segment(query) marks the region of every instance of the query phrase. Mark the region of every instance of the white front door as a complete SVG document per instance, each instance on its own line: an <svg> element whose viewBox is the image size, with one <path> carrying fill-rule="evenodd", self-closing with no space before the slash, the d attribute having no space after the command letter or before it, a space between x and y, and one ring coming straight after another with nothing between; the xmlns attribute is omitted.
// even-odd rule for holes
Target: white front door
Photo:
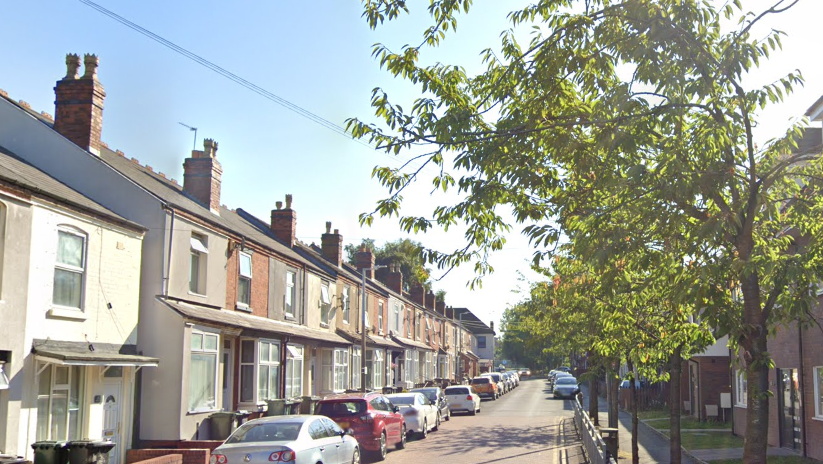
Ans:
<svg viewBox="0 0 823 464"><path fill-rule="evenodd" d="M224 339L223 343L224 343L221 362L222 366L222 405L224 410L228 411L235 410L232 405L233 399L232 395L233 391L233 361L233 340Z"/></svg>
<svg viewBox="0 0 823 464"><path fill-rule="evenodd" d="M122 379L107 379L103 384L102 392L103 408L103 439L108 440L116 444L115 448L110 452L109 459L109 464L119 464L123 444L121 439L123 430L122 415Z"/></svg>

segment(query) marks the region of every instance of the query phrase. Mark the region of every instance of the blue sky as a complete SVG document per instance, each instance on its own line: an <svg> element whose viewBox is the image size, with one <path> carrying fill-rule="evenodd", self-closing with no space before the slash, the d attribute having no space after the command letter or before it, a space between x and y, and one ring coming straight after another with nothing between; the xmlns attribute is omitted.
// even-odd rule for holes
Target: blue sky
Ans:
<svg viewBox="0 0 823 464"><path fill-rule="evenodd" d="M104 114L103 141L181 182L183 159L191 154L192 134L177 122L199 127L198 135L219 141L218 157L223 167L222 203L232 208L243 208L263 218L290 192L298 215L297 236L305 242L319 242L327 220L340 230L346 243L359 243L362 238L375 238L379 243L403 237L394 219L377 220L372 228L360 229L357 214L371 210L385 192L370 175L374 165L397 165L398 161L331 132L177 54L75 0L0 0L4 20L0 32L0 85L12 98L24 100L38 110L54 113L53 84L65 74L65 53L96 53L100 58L99 77L107 92ZM426 20L424 1L409 1L413 15L372 32L361 17L359 0L268 1L131 1L97 0L100 5L254 83L283 98L341 126L348 117L371 118L370 98L373 87L383 87L391 97L410 102L416 94L413 88L381 71L370 56L372 44L382 42L397 50L406 43L419 43ZM800 116L823 92L823 72L816 33L823 9L823 2L806 0L776 23L791 36L784 41L784 51L753 77L751 82L769 82L796 68L801 68L808 83L780 107L769 113L760 126L762 140L780 133L792 116ZM465 285L474 270L465 265L434 285L447 291L448 305L469 307L485 321L498 320L506 306L522 298L511 291L518 287L517 270L534 279L526 264L532 253L516 226L505 249L492 258L496 273L485 279L483 289L471 291ZM463 65L469 70L480 70L479 51L497 44L498 33L506 27L505 12L523 2L475 0L475 9L459 24L457 34L449 37L440 49L424 52L423 62L441 61ZM430 193L431 185L424 181L407 193L409 212L428 213L445 198ZM447 251L463 244L462 234L458 231L411 237L429 247ZM745 6L758 9L772 2L746 0Z"/></svg>

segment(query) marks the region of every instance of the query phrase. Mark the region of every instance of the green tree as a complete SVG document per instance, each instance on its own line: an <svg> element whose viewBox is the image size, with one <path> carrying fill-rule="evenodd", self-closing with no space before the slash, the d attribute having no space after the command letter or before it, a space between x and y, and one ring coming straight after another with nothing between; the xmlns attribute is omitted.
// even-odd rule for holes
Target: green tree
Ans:
<svg viewBox="0 0 823 464"><path fill-rule="evenodd" d="M513 222L520 224L536 246L535 260L551 253L563 233L575 242L601 237L613 216L632 225L623 231L652 230L656 241L674 243L707 279L692 287L681 286L672 307L712 301L717 289L703 282L726 282L725 294L736 293L729 307L710 306L703 316L732 337L747 377L749 387L744 462L765 464L768 422L768 365L767 334L784 320L806 318L823 272L820 243L823 208L818 192L823 175L818 148L804 147L801 127L791 127L784 138L759 146L755 143L758 116L803 80L796 72L761 88L746 89L742 80L780 48L782 32L772 30L755 37L752 28L798 3L780 0L764 12L744 12L739 0L715 8L714 3L695 0L538 0L510 13L511 29L502 32L499 47L482 51L487 70L470 77L463 68L446 64L420 65L420 56L426 47L437 46L457 26L458 14L471 10L471 0L430 0L429 9L434 24L425 30L419 46L408 46L396 52L378 43L373 53L385 70L418 86L423 94L408 108L395 104L383 90L376 88L371 101L381 125L349 120L349 128L354 136L368 139L389 153L411 152L439 168L431 182L443 190L456 189L461 193L456 203L437 207L430 216L401 215L402 191L422 173L377 167L373 174L390 192L374 212L360 216L367 225L376 216L399 216L401 229L414 232L465 223L467 245L447 254L424 249L424 259L443 267L473 261L479 276L488 271L487 254L502 248ZM404 0L364 0L364 16L373 28L407 10ZM528 44L519 44L516 30L534 27ZM628 207L639 214L634 217L624 213Z"/></svg>
<svg viewBox="0 0 823 464"><path fill-rule="evenodd" d="M349 244L344 247L347 257L347 261L351 264L356 264L355 257L358 250L363 246L373 251L376 265L398 265L404 278L403 283L404 291L409 291L411 287L418 284L428 289L431 289L430 272L426 267L422 252L423 248L421 243L406 239L399 239L395 241L387 242L382 247L377 247L374 240L366 238L358 245ZM389 270L380 268L376 273L379 279ZM444 300L446 292L440 289L437 294L439 300Z"/></svg>

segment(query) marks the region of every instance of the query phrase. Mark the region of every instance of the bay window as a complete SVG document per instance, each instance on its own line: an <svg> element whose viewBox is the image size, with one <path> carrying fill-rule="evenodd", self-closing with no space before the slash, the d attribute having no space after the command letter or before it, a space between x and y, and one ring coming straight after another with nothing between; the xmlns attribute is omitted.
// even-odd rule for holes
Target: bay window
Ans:
<svg viewBox="0 0 823 464"><path fill-rule="evenodd" d="M36 440L75 440L81 438L81 408L84 368L79 366L42 365L38 378L37 415L37 425Z"/></svg>
<svg viewBox="0 0 823 464"><path fill-rule="evenodd" d="M342 392L347 388L346 381L348 373L348 350L344 349L334 349L334 382L333 389L337 392Z"/></svg>
<svg viewBox="0 0 823 464"><path fill-rule="evenodd" d="M240 402L250 404L261 404L269 399L279 398L280 384L280 342L276 340L250 340L246 339L241 341L240 372Z"/></svg>
<svg viewBox="0 0 823 464"><path fill-rule="evenodd" d="M218 335L199 331L192 329L190 345L189 399L188 410L193 412L197 411L212 410L216 408L217 384Z"/></svg>
<svg viewBox="0 0 823 464"><path fill-rule="evenodd" d="M285 381L286 385L285 398L297 397L302 395L304 354L304 347L301 345L294 345L290 344L286 346L287 350L286 355L286 368Z"/></svg>

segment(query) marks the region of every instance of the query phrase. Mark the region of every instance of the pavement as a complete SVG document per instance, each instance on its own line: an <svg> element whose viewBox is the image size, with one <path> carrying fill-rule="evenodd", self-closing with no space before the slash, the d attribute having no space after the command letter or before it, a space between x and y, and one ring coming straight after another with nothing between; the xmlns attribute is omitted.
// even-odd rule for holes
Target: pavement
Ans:
<svg viewBox="0 0 823 464"><path fill-rule="evenodd" d="M639 420L638 429L639 462L643 464L664 463L670 462L670 441L664 434L643 422ZM683 450L681 454L681 463L686 464L703 464L714 460L729 459L741 459L743 455L743 448ZM631 413L621 410L618 416L619 463L631 461ZM600 427L605 427L608 423L607 403L602 399L598 402ZM797 456L797 453L787 449L773 447L769 447L768 456ZM586 387L582 386L584 397L584 409L588 404L588 391ZM723 432L728 432L724 428Z"/></svg>

